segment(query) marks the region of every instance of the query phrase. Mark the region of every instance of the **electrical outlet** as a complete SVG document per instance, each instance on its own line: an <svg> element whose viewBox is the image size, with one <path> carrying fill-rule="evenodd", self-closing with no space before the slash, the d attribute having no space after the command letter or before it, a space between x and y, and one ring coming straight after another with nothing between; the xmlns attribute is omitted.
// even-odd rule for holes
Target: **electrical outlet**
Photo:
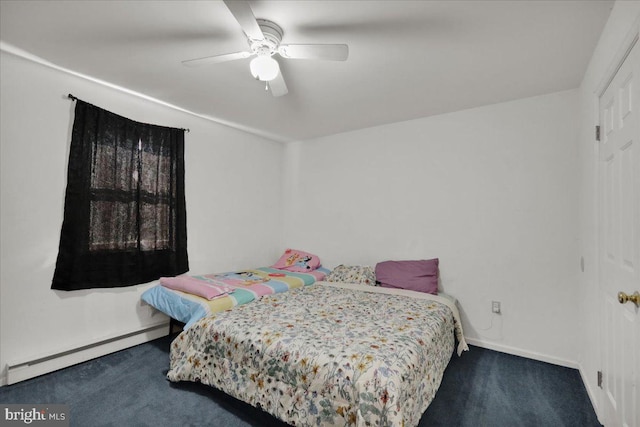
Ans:
<svg viewBox="0 0 640 427"><path fill-rule="evenodd" d="M498 301L492 301L492 312L497 314L501 314L501 303Z"/></svg>

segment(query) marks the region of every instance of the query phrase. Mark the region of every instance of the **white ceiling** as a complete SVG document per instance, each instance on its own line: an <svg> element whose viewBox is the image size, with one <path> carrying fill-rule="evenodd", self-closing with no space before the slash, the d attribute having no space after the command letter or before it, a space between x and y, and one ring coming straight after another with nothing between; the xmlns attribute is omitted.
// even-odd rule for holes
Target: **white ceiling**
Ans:
<svg viewBox="0 0 640 427"><path fill-rule="evenodd" d="M251 78L247 59L190 69L181 64L182 60L246 50L247 43L242 30L222 1L0 1L0 40L5 48L16 48L62 67L133 90L194 112L282 141L300 140L569 89L578 87L614 1L380 1L250 1L255 16L277 22L284 30L283 43L348 43L351 54L346 62L278 59L290 92L277 99L264 90L264 84ZM77 94L81 98L90 101L91 94Z"/></svg>

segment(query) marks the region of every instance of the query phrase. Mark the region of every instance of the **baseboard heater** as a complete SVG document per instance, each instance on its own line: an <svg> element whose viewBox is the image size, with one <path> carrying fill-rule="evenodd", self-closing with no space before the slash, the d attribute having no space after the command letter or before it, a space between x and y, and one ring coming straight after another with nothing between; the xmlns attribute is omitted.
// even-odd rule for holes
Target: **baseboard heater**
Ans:
<svg viewBox="0 0 640 427"><path fill-rule="evenodd" d="M143 329L103 339L86 345L52 354L35 358L31 360L7 365L6 376L7 385L48 373L121 350L165 336L169 333L169 321L164 322L149 326Z"/></svg>

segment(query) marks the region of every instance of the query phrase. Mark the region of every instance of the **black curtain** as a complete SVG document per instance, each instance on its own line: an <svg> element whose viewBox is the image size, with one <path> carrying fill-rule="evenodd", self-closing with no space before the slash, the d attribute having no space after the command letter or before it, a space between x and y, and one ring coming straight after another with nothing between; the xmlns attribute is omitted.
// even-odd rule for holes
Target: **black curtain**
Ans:
<svg viewBox="0 0 640 427"><path fill-rule="evenodd" d="M163 276L182 274L188 270L186 227L186 209L184 189L184 130L136 122L77 99L70 151L64 213L58 257L51 289L68 290L127 286L148 282Z"/></svg>

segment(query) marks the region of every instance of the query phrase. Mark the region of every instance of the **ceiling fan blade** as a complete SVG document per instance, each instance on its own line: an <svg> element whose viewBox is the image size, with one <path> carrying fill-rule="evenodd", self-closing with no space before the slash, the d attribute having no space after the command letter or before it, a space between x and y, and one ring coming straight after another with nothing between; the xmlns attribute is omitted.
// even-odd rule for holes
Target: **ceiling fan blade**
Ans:
<svg viewBox="0 0 640 427"><path fill-rule="evenodd" d="M344 44L290 44L288 45L281 45L278 49L279 54L285 58L300 59L315 59L339 61L347 60L349 52L348 45Z"/></svg>
<svg viewBox="0 0 640 427"><path fill-rule="evenodd" d="M273 96L276 97L282 96L287 94L288 90L281 71L279 72L277 77L273 80L269 81L268 84Z"/></svg>
<svg viewBox="0 0 640 427"><path fill-rule="evenodd" d="M237 53L232 53L205 57L182 61L182 64L188 67L195 67L214 64L228 61L246 58L250 57L253 54L249 52L235 52Z"/></svg>
<svg viewBox="0 0 640 427"><path fill-rule="evenodd" d="M225 4L240 25L242 29L249 39L254 40L264 40L264 35L258 24L258 23L251 9L248 1L232 0L224 0Z"/></svg>

